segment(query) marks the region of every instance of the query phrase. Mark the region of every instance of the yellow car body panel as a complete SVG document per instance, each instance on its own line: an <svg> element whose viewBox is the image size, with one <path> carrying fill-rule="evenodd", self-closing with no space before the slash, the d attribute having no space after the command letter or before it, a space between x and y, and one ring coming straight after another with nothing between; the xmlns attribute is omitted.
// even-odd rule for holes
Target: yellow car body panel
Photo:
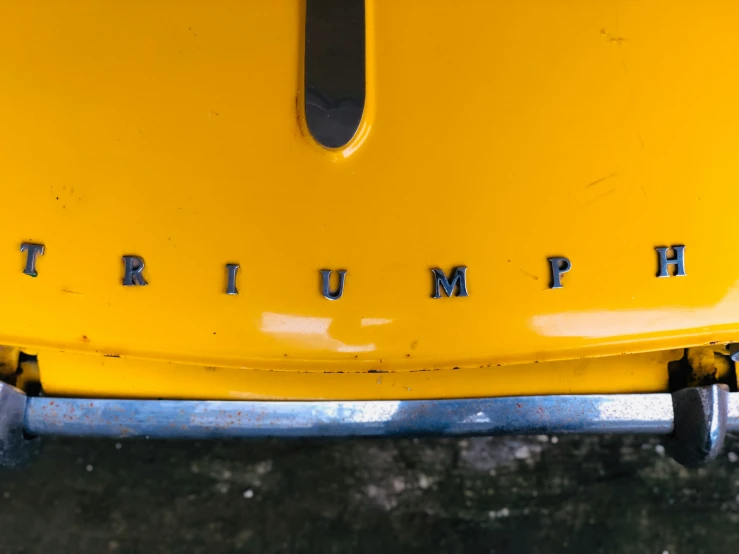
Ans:
<svg viewBox="0 0 739 554"><path fill-rule="evenodd" d="M343 400L471 398L497 396L610 393L659 392L668 390L668 364L683 357L682 348L634 355L572 360L535 364L524 364L457 369L429 369L398 371L372 370L361 372L274 371L227 367L208 367L151 360L143 361L129 358L58 352L44 352L39 357L45 389L64 396L83 396L103 398L151 398L247 400Z"/></svg>
<svg viewBox="0 0 739 554"><path fill-rule="evenodd" d="M209 398L414 398L666 390L667 360L681 357L670 350L739 338L739 257L732 252L737 232L731 212L739 197L739 104L736 100L739 4L720 0L635 2L573 1L472 2L367 0L366 102L360 130L346 147L328 151L311 138L303 117L302 64L304 6L299 2L7 2L0 18L0 176L4 209L0 224L0 343L38 354L42 384L47 394ZM449 271L466 265L469 297L431 298L433 267ZM657 278L659 246L685 245L685 277ZM319 270L347 270L344 296L333 302L321 295ZM147 286L122 287L124 254L144 258ZM560 289L551 289L549 257L566 256L573 264ZM24 274L23 242L44 244L35 279ZM239 263L238 295L225 294L228 263Z"/></svg>

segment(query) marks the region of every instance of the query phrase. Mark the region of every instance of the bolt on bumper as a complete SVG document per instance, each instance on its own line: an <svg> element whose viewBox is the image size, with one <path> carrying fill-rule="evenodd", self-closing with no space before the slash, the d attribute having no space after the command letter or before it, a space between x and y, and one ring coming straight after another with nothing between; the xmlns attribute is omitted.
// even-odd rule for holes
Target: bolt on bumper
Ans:
<svg viewBox="0 0 739 554"><path fill-rule="evenodd" d="M667 451L680 463L689 467L699 466L716 457L720 451L727 430L739 430L739 393L730 393L724 384L685 389L669 394L568 395L485 398L445 400L361 401L204 401L97 399L30 397L12 386L0 383L0 465L10 466L23 464L35 451L39 436L130 438L140 437L155 438L205 439L268 437L307 437L491 435L581 433L640 433L666 436Z"/></svg>

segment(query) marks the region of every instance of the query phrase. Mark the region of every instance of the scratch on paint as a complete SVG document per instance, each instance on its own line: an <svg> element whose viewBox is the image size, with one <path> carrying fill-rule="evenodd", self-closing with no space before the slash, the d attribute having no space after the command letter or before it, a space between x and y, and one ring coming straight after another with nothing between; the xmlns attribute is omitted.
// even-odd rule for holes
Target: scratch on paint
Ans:
<svg viewBox="0 0 739 554"><path fill-rule="evenodd" d="M538 276L535 275L528 272L524 270L519 268L522 273L527 276L535 280L539 280Z"/></svg>
<svg viewBox="0 0 739 554"><path fill-rule="evenodd" d="M613 178L617 176L617 172L614 172L610 174L600 178L588 184L587 184L585 188L588 188L603 182L609 179Z"/></svg>
<svg viewBox="0 0 739 554"><path fill-rule="evenodd" d="M601 29L601 35L605 38L610 42L615 43L620 46L623 42L627 40L625 37L617 36L615 36L607 32L605 28Z"/></svg>

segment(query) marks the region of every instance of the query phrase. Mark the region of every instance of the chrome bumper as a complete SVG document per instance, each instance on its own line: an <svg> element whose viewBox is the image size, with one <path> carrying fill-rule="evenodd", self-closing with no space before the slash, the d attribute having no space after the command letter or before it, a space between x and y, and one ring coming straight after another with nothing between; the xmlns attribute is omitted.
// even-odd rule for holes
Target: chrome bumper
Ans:
<svg viewBox="0 0 739 554"><path fill-rule="evenodd" d="M731 393L722 385L681 390L672 394L586 395L537 396L442 400L392 401L211 401L135 400L26 397L19 389L0 383L0 465L16 465L26 459L36 437L48 436L128 438L140 437L151 438L208 439L260 437L305 437L489 435L581 433L634 433L668 435L669 452L680 462L689 466L698 465L716 456L721 447L727 430L739 430L739 393Z"/></svg>

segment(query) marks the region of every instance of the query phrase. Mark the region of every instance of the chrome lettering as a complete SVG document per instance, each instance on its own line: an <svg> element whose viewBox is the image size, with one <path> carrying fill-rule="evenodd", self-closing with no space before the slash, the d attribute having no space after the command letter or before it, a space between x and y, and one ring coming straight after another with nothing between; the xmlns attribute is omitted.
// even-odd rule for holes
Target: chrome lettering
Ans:
<svg viewBox="0 0 739 554"><path fill-rule="evenodd" d="M431 269L433 282L432 289L432 298L436 299L441 298L440 289L443 289L448 298L452 296L456 286L457 290L456 296L461 297L468 297L466 281L466 276L467 266L459 266L453 268L451 282L442 270L437 268Z"/></svg>
<svg viewBox="0 0 739 554"><path fill-rule="evenodd" d="M548 259L551 269L551 279L549 287L551 289L556 289L563 288L561 281L561 276L565 273L571 271L572 265L569 259L565 257L552 257Z"/></svg>
<svg viewBox="0 0 739 554"><path fill-rule="evenodd" d="M330 300L337 300L342 297L344 289L345 283L346 270L338 270L337 272L339 276L337 289L333 291L330 290L330 278L333 270L323 270L320 270L321 278L321 289L324 297Z"/></svg>
<svg viewBox="0 0 739 554"><path fill-rule="evenodd" d="M227 274L227 285L226 294L231 295L238 295L238 290L235 284L236 278L236 274L240 266L239 264L226 264Z"/></svg>
<svg viewBox="0 0 739 554"><path fill-rule="evenodd" d="M141 257L137 256L128 255L123 256L124 268L123 286L146 286L148 283L144 278L142 273L145 266L144 261Z"/></svg>
<svg viewBox="0 0 739 554"><path fill-rule="evenodd" d="M43 255L46 247L42 244L28 243L25 242L21 244L20 251L23 252L27 252L26 263L23 273L30 276L35 277L39 274L36 269L36 259L38 255Z"/></svg>
<svg viewBox="0 0 739 554"><path fill-rule="evenodd" d="M684 245L675 245L671 247L656 247L655 249L658 254L659 267L657 277L663 278L670 277L668 269L669 265L676 265L676 270L674 276L686 276L685 268ZM667 255L669 249L673 250L675 257L673 258L668 258Z"/></svg>

